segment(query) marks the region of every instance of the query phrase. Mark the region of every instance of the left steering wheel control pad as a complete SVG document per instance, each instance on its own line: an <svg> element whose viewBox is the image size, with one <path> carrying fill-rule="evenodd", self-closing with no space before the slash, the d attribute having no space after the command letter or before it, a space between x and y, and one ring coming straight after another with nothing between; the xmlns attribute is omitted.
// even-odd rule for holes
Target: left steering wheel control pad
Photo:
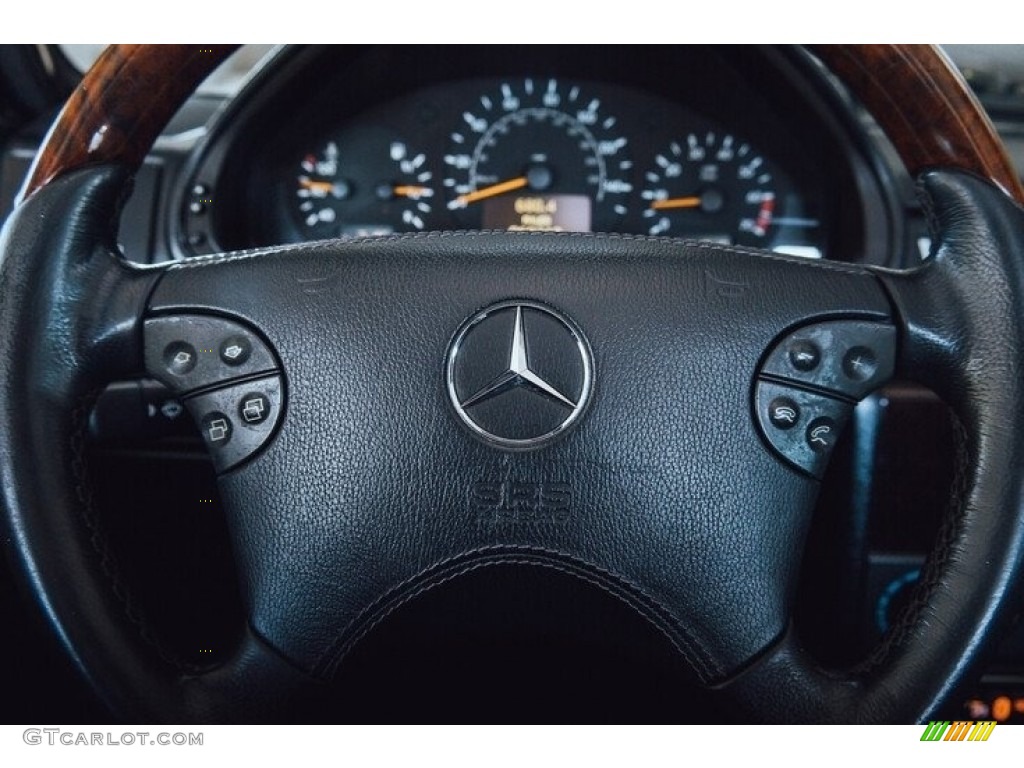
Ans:
<svg viewBox="0 0 1024 768"><path fill-rule="evenodd" d="M196 422L209 449L216 468L220 472L233 468L258 451L271 437L283 411L284 401L283 377L276 357L267 344L250 328L241 322L208 315L180 314L147 319L144 326L145 360L148 373L168 386L181 398Z"/></svg>
<svg viewBox="0 0 1024 768"><path fill-rule="evenodd" d="M758 422L767 441L787 462L818 478L822 477L835 444L856 403L891 377L895 366L896 328L888 323L852 320L822 322L805 326L787 335L772 348L761 367L758 380L755 385L754 406Z"/></svg>

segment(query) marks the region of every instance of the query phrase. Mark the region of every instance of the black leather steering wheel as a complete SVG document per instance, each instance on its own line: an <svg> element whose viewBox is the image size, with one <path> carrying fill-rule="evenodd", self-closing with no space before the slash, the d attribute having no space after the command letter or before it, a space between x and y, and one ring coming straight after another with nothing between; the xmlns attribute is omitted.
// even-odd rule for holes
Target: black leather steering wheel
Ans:
<svg viewBox="0 0 1024 768"><path fill-rule="evenodd" d="M437 584L491 564L524 563L571 573L628 603L670 637L701 683L761 721L905 722L926 719L968 679L1021 575L1024 534L1024 269L1024 213L1005 191L971 173L939 167L919 176L938 246L925 265L906 273L807 261L714 244L628 236L539 233L436 233L317 243L202 258L157 269L130 266L115 249L114 226L132 163L91 157L39 178L3 229L0 274L0 466L7 537L28 585L76 662L119 717L139 721L241 721L289 719L307 712L349 648L384 616ZM804 652L789 624L795 581L827 451L854 401L893 372L933 388L955 411L963 431L960 490L912 605L869 662L854 670L824 670ZM83 428L91 402L106 381L148 372L178 388L205 433L218 469L249 621L230 661L203 671L176 665L147 634L112 566L82 465ZM145 88L148 75L116 49L117 81ZM53 130L48 146L84 140ZM114 122L110 134L129 140L131 131Z"/></svg>

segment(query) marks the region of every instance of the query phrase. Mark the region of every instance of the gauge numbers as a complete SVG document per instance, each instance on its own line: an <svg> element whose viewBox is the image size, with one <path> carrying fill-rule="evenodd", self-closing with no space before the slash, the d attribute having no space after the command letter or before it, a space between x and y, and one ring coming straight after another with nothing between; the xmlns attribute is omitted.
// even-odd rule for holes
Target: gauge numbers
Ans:
<svg viewBox="0 0 1024 768"><path fill-rule="evenodd" d="M628 138L617 131L617 118L603 112L600 99L586 96L579 85L561 83L556 79L536 80L528 78L520 83L500 82L495 92L481 94L475 103L466 105L450 138L449 151L442 157L447 171L442 183L447 197L446 207L466 226L506 229L590 231L594 229L613 229L625 214L633 185L627 178L633 164L628 155Z"/></svg>
<svg viewBox="0 0 1024 768"><path fill-rule="evenodd" d="M340 142L328 141L320 152L303 155L295 186L296 219L306 239L340 236L366 236L424 229L433 207L433 172L428 168L426 154L411 150L405 141L394 139L387 141L378 134L366 133L367 146L358 140L339 150Z"/></svg>
<svg viewBox="0 0 1024 768"><path fill-rule="evenodd" d="M651 165L644 173L644 187L640 193L646 230L651 235L679 235L759 247L768 247L801 255L820 256L820 250L799 244L806 238L799 231L817 229L817 220L804 216L801 201L782 174L747 142L737 139L733 134L708 131L702 133L690 132L683 141L673 141L662 151L655 154ZM787 244L774 244L785 228Z"/></svg>
<svg viewBox="0 0 1024 768"><path fill-rule="evenodd" d="M310 230L332 225L337 221L340 204L349 197L351 189L350 182L340 176L338 145L332 141L318 154L308 154L301 160L296 193L299 203L300 218Z"/></svg>
<svg viewBox="0 0 1024 768"><path fill-rule="evenodd" d="M395 141L390 144L389 153L390 160L397 165L397 172L393 181L378 186L377 195L383 201L395 200L400 213L402 223L415 230L424 230L424 218L432 211L431 200L435 192L429 185L433 177L433 173L425 168L426 156L422 153L412 155L404 142Z"/></svg>
<svg viewBox="0 0 1024 768"><path fill-rule="evenodd" d="M474 229L626 233L714 241L820 259L830 238L820 219L832 220L829 197L811 192L814 176L796 140L775 129L754 133L753 124L725 124L657 96L609 84L581 82L550 76L491 78L433 85L373 108L363 116L304 140L306 152L287 155L280 191L291 209L292 237L305 240L421 231Z"/></svg>

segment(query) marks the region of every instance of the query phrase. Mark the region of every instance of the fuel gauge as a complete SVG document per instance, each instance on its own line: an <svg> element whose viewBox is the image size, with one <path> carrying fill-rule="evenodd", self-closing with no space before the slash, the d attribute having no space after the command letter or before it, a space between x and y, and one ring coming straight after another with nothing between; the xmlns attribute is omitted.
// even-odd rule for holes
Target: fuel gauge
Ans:
<svg viewBox="0 0 1024 768"><path fill-rule="evenodd" d="M358 135L329 141L317 152L305 154L299 162L299 172L295 178L293 215L302 240L389 234L396 231L423 230L432 210L433 174L426 166L426 155L414 151L401 139L381 139L382 132L362 132Z"/></svg>

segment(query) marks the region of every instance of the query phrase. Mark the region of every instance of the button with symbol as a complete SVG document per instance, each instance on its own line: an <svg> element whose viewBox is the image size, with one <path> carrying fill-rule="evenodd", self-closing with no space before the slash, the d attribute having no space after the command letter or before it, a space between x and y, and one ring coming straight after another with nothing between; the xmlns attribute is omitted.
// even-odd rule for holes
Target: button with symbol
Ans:
<svg viewBox="0 0 1024 768"><path fill-rule="evenodd" d="M822 322L803 326L780 341L770 350L759 372L763 376L796 382L803 386L854 401L860 400L892 377L895 369L896 327L887 322L862 320L840 320Z"/></svg>
<svg viewBox="0 0 1024 768"><path fill-rule="evenodd" d="M176 341L166 346L163 357L167 370L178 376L183 376L189 373L195 368L197 361L197 354L195 348L183 341Z"/></svg>
<svg viewBox="0 0 1024 768"><path fill-rule="evenodd" d="M240 417L244 423L251 425L259 424L266 420L270 412L270 403L266 396L260 393L249 393L242 398L239 404L239 411Z"/></svg>
<svg viewBox="0 0 1024 768"><path fill-rule="evenodd" d="M178 417L184 411L184 407L177 400L166 400L160 407L160 413L167 419L172 421Z"/></svg>
<svg viewBox="0 0 1024 768"><path fill-rule="evenodd" d="M842 366L844 374L849 378L855 381L862 382L869 380L876 373L878 366L878 361L873 351L869 348L862 346L853 346L843 357Z"/></svg>
<svg viewBox="0 0 1024 768"><path fill-rule="evenodd" d="M806 437L808 445L815 451L819 453L823 453L831 450L835 443L838 435L835 422L831 419L827 417L820 417L812 421L808 426L806 432Z"/></svg>
<svg viewBox="0 0 1024 768"><path fill-rule="evenodd" d="M817 345L812 342L805 340L796 340L790 345L788 354L790 362L795 369L804 372L810 371L817 367L821 358L821 354Z"/></svg>
<svg viewBox="0 0 1024 768"><path fill-rule="evenodd" d="M269 373L280 367L275 355L256 330L239 321L197 314L161 315L147 319L144 325L144 348L146 371L171 389L175 396L185 396L202 389L229 384L236 380ZM231 402L226 411L234 416L235 403Z"/></svg>
<svg viewBox="0 0 1024 768"><path fill-rule="evenodd" d="M245 363L249 359L252 349L251 343L246 337L239 335L233 335L224 340L220 345L219 350L220 357L223 362L230 366L239 366Z"/></svg>
<svg viewBox="0 0 1024 768"><path fill-rule="evenodd" d="M785 397L777 397L770 402L768 408L768 416L771 423L776 427L784 430L792 428L799 421L800 415L800 409L796 402L789 398Z"/></svg>
<svg viewBox="0 0 1024 768"><path fill-rule="evenodd" d="M272 375L206 390L186 398L183 403L197 423L210 450L210 454L218 473L230 470L257 453L272 437L281 418L284 398L282 377L278 374Z"/></svg>
<svg viewBox="0 0 1024 768"><path fill-rule="evenodd" d="M213 446L221 446L226 444L230 441L232 433L232 426L230 421L226 415L218 411L214 411L204 416L201 421L201 431L206 442Z"/></svg>
<svg viewBox="0 0 1024 768"><path fill-rule="evenodd" d="M760 380L756 386L756 417L766 441L784 460L814 477L821 478L826 470L834 446L853 408L851 403L828 395L774 381Z"/></svg>

